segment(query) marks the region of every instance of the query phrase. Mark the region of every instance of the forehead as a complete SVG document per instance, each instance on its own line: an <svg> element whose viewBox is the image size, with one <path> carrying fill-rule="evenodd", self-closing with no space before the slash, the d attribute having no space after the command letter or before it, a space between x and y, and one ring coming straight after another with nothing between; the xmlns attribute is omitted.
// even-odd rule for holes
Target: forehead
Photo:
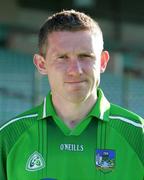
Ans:
<svg viewBox="0 0 144 180"><path fill-rule="evenodd" d="M89 31L78 31L74 32L66 31L55 31L57 32L52 32L48 37L48 48L55 48L57 47L67 49L71 48L78 49L83 48L90 49L94 48L94 46L100 42L96 42L97 40L96 35L92 33Z"/></svg>

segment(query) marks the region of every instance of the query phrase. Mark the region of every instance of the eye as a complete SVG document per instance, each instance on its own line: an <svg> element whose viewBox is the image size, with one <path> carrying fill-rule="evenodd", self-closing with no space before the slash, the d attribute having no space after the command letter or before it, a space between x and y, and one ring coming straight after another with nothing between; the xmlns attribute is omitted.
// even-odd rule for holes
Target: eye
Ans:
<svg viewBox="0 0 144 180"><path fill-rule="evenodd" d="M58 56L58 59L67 59L69 57L66 55L62 55Z"/></svg>
<svg viewBox="0 0 144 180"><path fill-rule="evenodd" d="M80 54L79 57L81 59L94 59L94 56L91 54Z"/></svg>
<svg viewBox="0 0 144 180"><path fill-rule="evenodd" d="M81 54L80 57L90 57L90 55L86 54Z"/></svg>

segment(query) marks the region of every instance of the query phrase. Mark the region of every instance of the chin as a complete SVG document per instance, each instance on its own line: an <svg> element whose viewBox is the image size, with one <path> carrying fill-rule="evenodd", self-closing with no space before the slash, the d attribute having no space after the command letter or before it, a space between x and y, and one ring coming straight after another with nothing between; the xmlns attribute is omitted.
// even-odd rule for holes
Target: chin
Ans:
<svg viewBox="0 0 144 180"><path fill-rule="evenodd" d="M67 95L67 100L73 103L74 103L78 104L83 102L86 101L87 97L87 95L77 95L73 96L69 95L68 97Z"/></svg>

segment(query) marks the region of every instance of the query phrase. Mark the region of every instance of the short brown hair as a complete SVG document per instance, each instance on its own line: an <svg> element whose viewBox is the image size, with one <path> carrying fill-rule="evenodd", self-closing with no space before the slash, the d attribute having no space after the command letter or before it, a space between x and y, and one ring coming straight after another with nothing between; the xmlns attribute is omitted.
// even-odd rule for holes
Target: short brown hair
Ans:
<svg viewBox="0 0 144 180"><path fill-rule="evenodd" d="M38 43L40 54L45 54L44 45L46 48L47 43L47 39L49 34L55 31L73 31L88 30L96 34L100 35L100 38L102 42L102 48L103 46L103 39L101 30L97 22L87 15L82 12L77 11L73 10L64 10L62 11L57 13L52 15L53 16L48 17L44 23L41 27L39 33L39 39Z"/></svg>

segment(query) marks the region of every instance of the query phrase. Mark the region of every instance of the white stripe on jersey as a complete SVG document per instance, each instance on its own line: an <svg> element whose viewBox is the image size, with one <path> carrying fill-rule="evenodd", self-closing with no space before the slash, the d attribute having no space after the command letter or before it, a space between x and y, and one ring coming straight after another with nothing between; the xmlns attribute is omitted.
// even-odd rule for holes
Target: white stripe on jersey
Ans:
<svg viewBox="0 0 144 180"><path fill-rule="evenodd" d="M46 116L46 96L44 99L43 112L43 118L47 117Z"/></svg>
<svg viewBox="0 0 144 180"><path fill-rule="evenodd" d="M5 124L0 128L0 131L7 126L12 123L19 120L26 118L37 117L39 115L37 114L32 114L30 115L22 116L11 120Z"/></svg>
<svg viewBox="0 0 144 180"><path fill-rule="evenodd" d="M117 116L109 116L109 118L114 119L120 120L121 121L126 122L136 127L140 128L144 128L144 125L139 123L134 122L131 120L123 117Z"/></svg>

